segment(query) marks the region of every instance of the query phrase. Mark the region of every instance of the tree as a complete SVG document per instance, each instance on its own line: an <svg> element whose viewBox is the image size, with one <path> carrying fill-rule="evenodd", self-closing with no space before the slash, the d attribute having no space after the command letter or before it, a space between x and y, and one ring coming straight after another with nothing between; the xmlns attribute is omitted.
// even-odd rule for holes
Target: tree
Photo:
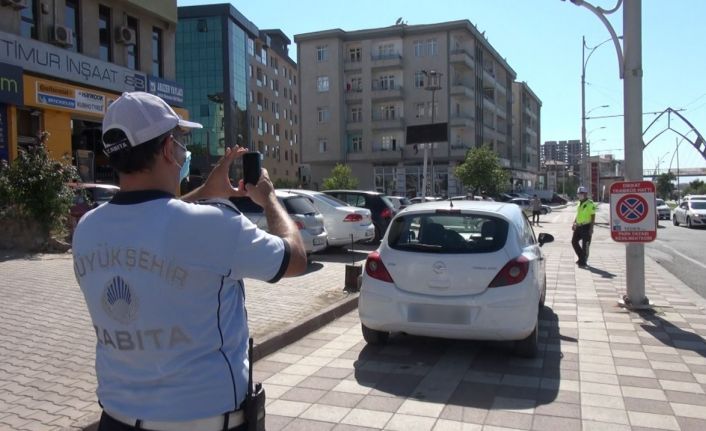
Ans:
<svg viewBox="0 0 706 431"><path fill-rule="evenodd" d="M501 167L497 154L487 147L472 148L467 152L465 161L455 169L456 175L465 186L470 187L474 195L481 193L495 195L507 187L509 179L508 173Z"/></svg>
<svg viewBox="0 0 706 431"><path fill-rule="evenodd" d="M692 194L706 194L706 183L699 179L695 179L689 183L688 187L684 191L683 195Z"/></svg>
<svg viewBox="0 0 706 431"><path fill-rule="evenodd" d="M344 189L355 189L358 185L358 180L352 174L351 168L342 164L338 164L331 170L331 176L324 179L323 184L323 190Z"/></svg>
<svg viewBox="0 0 706 431"><path fill-rule="evenodd" d="M661 197L666 200L671 198L672 193L674 190L674 185L673 181L676 180L675 174L671 172L667 172L659 175L657 177L656 185L657 195Z"/></svg>
<svg viewBox="0 0 706 431"><path fill-rule="evenodd" d="M69 209L73 201L74 193L68 183L79 178L76 169L67 159L62 162L54 161L49 155L44 144L38 143L18 152L18 156L10 165L4 162L0 168L0 217L23 217L37 222L42 228L45 234L62 230L66 225Z"/></svg>

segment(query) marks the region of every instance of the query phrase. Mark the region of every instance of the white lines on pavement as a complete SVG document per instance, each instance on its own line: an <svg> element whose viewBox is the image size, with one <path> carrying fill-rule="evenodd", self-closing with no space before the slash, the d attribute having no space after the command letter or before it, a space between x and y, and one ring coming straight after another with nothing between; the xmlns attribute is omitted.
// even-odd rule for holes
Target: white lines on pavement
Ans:
<svg viewBox="0 0 706 431"><path fill-rule="evenodd" d="M706 270L706 265L680 252L672 247L668 245L663 243L664 244L659 244L659 245L669 249L670 250L675 254L702 268Z"/></svg>

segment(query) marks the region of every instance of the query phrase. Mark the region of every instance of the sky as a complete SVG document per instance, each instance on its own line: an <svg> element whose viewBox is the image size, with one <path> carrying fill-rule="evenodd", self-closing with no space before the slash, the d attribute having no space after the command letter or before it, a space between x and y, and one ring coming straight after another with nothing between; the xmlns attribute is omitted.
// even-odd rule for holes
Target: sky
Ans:
<svg viewBox="0 0 706 431"><path fill-rule="evenodd" d="M610 34L600 20L587 9L562 0L339 0L317 1L266 0L262 1L230 1L234 6L260 29L279 28L293 40L296 34L339 28L346 31L391 26L400 16L409 25L427 24L464 19L469 20L483 31L491 44L517 73L516 81L525 81L542 101L541 120L541 141L581 139L581 97L582 35L590 49L608 39ZM706 15L706 0L642 0L643 130L647 129L657 116L667 108L677 109L706 139L706 38L703 31L703 20ZM620 78L618 61L614 45L610 41L594 50L586 65L586 117L616 116L586 120L587 139L591 144L591 155L612 153L618 159L623 159L623 82ZM643 167L647 169L676 167L677 133L666 131L648 145L643 152ZM685 139L679 146L680 167L706 167L706 161ZM645 142L667 128L666 114L646 131ZM607 16L618 35L622 35L622 9ZM690 127L672 115L671 127L686 135ZM612 9L618 0L590 0L596 6ZM178 0L178 6L218 3L218 1ZM296 43L290 49L291 57L296 61Z"/></svg>

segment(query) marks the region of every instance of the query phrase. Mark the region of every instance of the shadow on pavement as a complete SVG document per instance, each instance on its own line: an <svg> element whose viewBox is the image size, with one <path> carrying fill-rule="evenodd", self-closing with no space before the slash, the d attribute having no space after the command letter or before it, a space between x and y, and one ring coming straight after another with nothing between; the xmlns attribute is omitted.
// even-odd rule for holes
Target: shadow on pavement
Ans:
<svg viewBox="0 0 706 431"><path fill-rule="evenodd" d="M611 279L616 277L616 275L610 272L609 272L589 265L585 268L588 269L591 273L598 274L603 278L611 278Z"/></svg>
<svg viewBox="0 0 706 431"><path fill-rule="evenodd" d="M636 311L638 315L651 324L641 324L641 328L664 344L679 349L686 350L690 350L706 358L706 340L699 335L685 330L673 324L659 315L661 311L654 309Z"/></svg>
<svg viewBox="0 0 706 431"><path fill-rule="evenodd" d="M575 373L576 358L572 358L565 370L561 363L566 360L559 347L561 343L576 342L575 338L562 336L559 332L558 317L550 308L544 307L540 313L540 351L536 358L528 359L513 355L513 342L496 342L440 339L399 334L393 334L385 346L366 345L360 353L355 364L355 377L359 384L373 388L370 395L378 392L447 405L441 416L452 420L470 419L465 415L487 414L487 410L518 409L531 409L537 406L551 403L557 398L560 380L564 373Z"/></svg>
<svg viewBox="0 0 706 431"><path fill-rule="evenodd" d="M34 253L22 252L11 250L0 250L0 262L5 262L5 261L22 259L25 260L41 260L40 256Z"/></svg>
<svg viewBox="0 0 706 431"><path fill-rule="evenodd" d="M300 275L301 276L312 273L316 272L323 268L325 266L321 263L315 262L314 261L310 261L307 266L305 273Z"/></svg>

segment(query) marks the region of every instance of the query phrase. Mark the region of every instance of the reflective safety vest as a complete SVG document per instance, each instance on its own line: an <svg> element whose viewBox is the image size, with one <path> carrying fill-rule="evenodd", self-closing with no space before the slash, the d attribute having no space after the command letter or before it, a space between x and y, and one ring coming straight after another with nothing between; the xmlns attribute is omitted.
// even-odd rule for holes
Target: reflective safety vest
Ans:
<svg viewBox="0 0 706 431"><path fill-rule="evenodd" d="M594 202L590 199L586 199L585 201L579 203L577 210L576 224L581 225L587 224L591 223L591 218L596 212L596 206Z"/></svg>

